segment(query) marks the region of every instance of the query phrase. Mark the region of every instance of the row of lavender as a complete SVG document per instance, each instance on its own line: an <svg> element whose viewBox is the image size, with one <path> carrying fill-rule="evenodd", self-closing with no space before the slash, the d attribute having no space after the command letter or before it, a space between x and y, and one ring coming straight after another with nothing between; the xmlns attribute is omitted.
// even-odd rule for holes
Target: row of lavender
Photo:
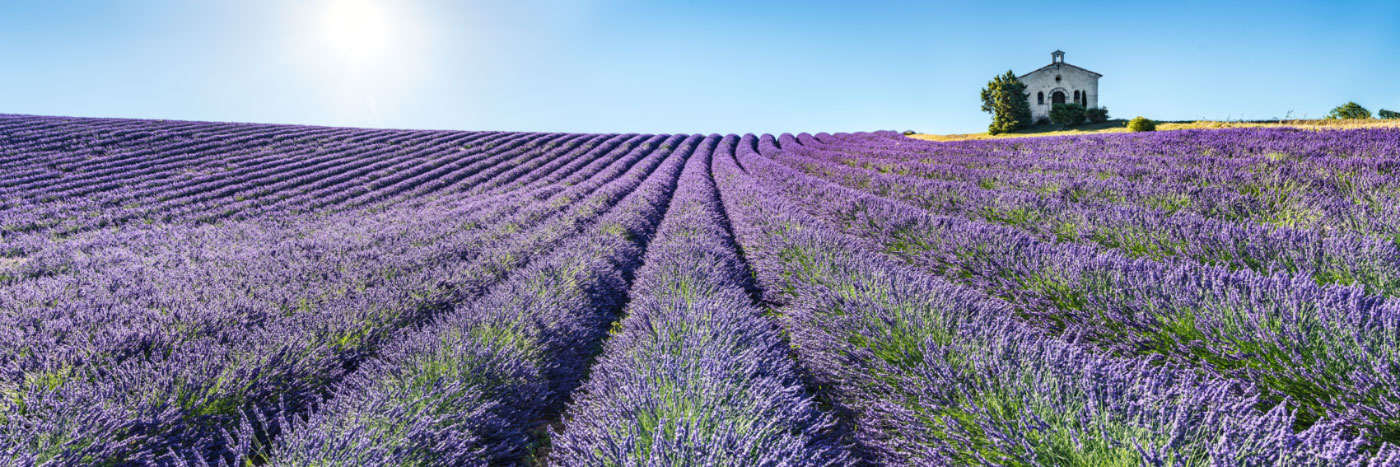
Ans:
<svg viewBox="0 0 1400 467"><path fill-rule="evenodd" d="M1365 287L1370 293L1389 296L1400 292L1400 255L1396 254L1396 242L1390 238L1343 230L1280 227L1212 218L1193 212L1124 203L1097 203L1074 194L1079 191L1036 192L1007 188L983 188L981 183L962 180L929 180L922 177L897 175L853 167L865 164L842 148L833 148L819 143L805 135L782 142L789 150L775 156L785 164L851 188L913 204L939 214L956 215L1019 228L1043 239L1097 244L1132 256L1154 259L1188 258L1197 262L1265 273L1309 274L1319 284L1338 283ZM1172 196L1185 199L1196 194L1184 193ZM1105 179L1103 184L1122 183Z"/></svg>
<svg viewBox="0 0 1400 467"><path fill-rule="evenodd" d="M248 452L279 465L468 465L516 460L528 454L539 421L549 419L585 374L589 357L626 299L627 284L666 209L679 173L693 148L704 153L714 140L692 136L683 143L684 150L672 151L655 171L590 228L578 233L552 252L522 268L478 299L462 302L436 320L404 337L339 386L333 398L308 419L292 422L292 431L266 452Z"/></svg>
<svg viewBox="0 0 1400 467"><path fill-rule="evenodd" d="M58 118L2 118L7 136L0 160L6 161L0 177L0 233L8 248L5 254L16 255L40 249L54 236L135 223L209 223L227 219L270 218L435 197L443 193L492 191L515 178L495 177L507 171L529 170L554 160L543 156L570 149L579 151L619 144L625 137L590 135L422 132L204 123L165 124L151 129L152 122L124 120L76 120L77 125Z"/></svg>
<svg viewBox="0 0 1400 467"><path fill-rule="evenodd" d="M520 273L523 266L591 227L630 238L639 237L630 223L601 223L606 212L621 212L624 220L641 213L636 207L617 208L624 198L645 198L676 175L664 170L695 147L696 137L582 137L615 142L586 151L561 146L529 155L542 162L506 164L460 194L335 214L299 215L288 211L248 221L212 224L133 225L121 230L77 233L5 267L5 333L1 452L8 464L177 463L211 461L263 450L291 421L309 412L366 363L423 327L488 294L497 282Z"/></svg>
<svg viewBox="0 0 1400 467"><path fill-rule="evenodd" d="M1077 236L1045 236L1033 226L997 222L976 209L943 209L935 205L910 203L898 186L925 183L926 177L882 173L876 165L899 158L896 154L872 152L861 147L904 146L903 152L925 151L924 158L938 158L944 147L880 134L769 138L754 141L760 156L746 166L811 214L862 243L861 249L880 251L927 274L964 286L1005 305L1004 315L1016 315L1045 335L1071 340L1099 354L1142 359L1192 371L1203 369L1214 381L1245 385L1259 407L1295 411L1304 437L1321 431L1359 434L1372 451L1397 441L1396 383L1400 372L1395 350L1400 349L1399 308L1385 297L1386 281L1320 280L1305 271L1221 267L1186 255L1134 260L1122 249ZM1299 236L1351 245L1350 249L1313 248L1319 260L1308 267L1317 268L1329 261L1363 265L1386 276L1395 278L1396 244L1355 232L1272 231L1247 224L1216 224L1219 228L1262 232L1251 237L1228 231L1239 240L1266 243L1250 251L1289 254L1306 245L1267 242ZM1384 153L1346 152L1348 146L1338 145L1318 157L1394 159L1396 134L1355 134L1359 141L1391 140ZM1180 225L1201 220L1197 213L1156 212L1159 233L1181 236ZM1258 138L1262 147L1280 135L1270 132L1219 135L1234 140ZM1064 209L1065 199L1029 204L1027 208ZM1119 207L1087 202L1074 207L1084 213ZM1019 143L983 143L991 153ZM894 356L918 357L919 353L906 349L890 349ZM799 348L818 347L795 334ZM905 416L923 417L927 410L914 408ZM985 436L989 428L984 425L973 435L967 440ZM890 388L917 387L903 380Z"/></svg>
<svg viewBox="0 0 1400 467"><path fill-rule="evenodd" d="M1099 465L1392 465L1400 462L1394 439L1397 326L1392 295L1396 261L1382 221L1354 223L1335 231L1226 215L1194 199L1171 211L1145 201L1163 196L1118 179L1221 187L1257 184L1259 174L1213 174L1202 146L1238 170L1237 157L1298 163L1299 200L1332 197L1323 168L1386 174L1394 143L1386 135L1355 133L1363 145L1279 143L1286 135L1247 132L1215 145L1182 138L1180 167L1157 160L1174 150L1160 141L993 142L979 146L920 143L889 134L739 137L403 132L195 123L1 118L0 188L7 225L0 298L0 463L20 465L154 464L487 465L540 462L561 465ZM1132 229L1179 248L1142 255L1103 236ZM187 177L223 157L250 161L238 175ZM1391 181L1365 176L1359 192L1376 199L1393 195ZM1075 145L1117 148L1130 163L1070 150ZM1094 188L1071 173L1089 166L1103 167ZM1009 222L994 213L1009 207L1028 213L1025 222ZM261 149L246 153L214 144L217 139ZM966 203L955 207L920 201L942 196ZM39 220L53 213L77 216L60 224ZM1316 204L1324 215L1362 213ZM1044 227L1069 222L1084 234Z"/></svg>
<svg viewBox="0 0 1400 467"><path fill-rule="evenodd" d="M1258 130L1190 131L1114 137L1041 138L1008 142L958 142L929 150L927 144L890 136L842 141L840 151L871 156L846 161L856 166L928 179L972 182L981 187L1057 194L1071 199L1113 204L1136 204L1171 211L1185 211L1228 220L1240 220L1286 227L1313 227L1322 226L1387 235L1397 233L1393 214L1400 187L1394 176L1400 168L1395 129L1342 133L1281 129Z"/></svg>
<svg viewBox="0 0 1400 467"><path fill-rule="evenodd" d="M747 266L740 257L710 172L711 156L701 152L686 165L674 199L631 289L630 304L568 415L564 428L555 438L551 460L558 465L842 465L855 461L842 441L834 420L803 386L778 329L751 301L752 284ZM729 159L739 138L729 136L720 143L714 157Z"/></svg>

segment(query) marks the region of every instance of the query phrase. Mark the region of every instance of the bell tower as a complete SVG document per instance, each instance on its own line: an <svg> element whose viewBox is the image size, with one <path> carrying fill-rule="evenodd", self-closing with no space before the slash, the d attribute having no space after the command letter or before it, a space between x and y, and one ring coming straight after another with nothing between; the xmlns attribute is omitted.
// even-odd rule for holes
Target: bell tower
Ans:
<svg viewBox="0 0 1400 467"><path fill-rule="evenodd" d="M1064 64L1064 57L1065 53L1061 50L1055 50L1052 54L1052 64Z"/></svg>

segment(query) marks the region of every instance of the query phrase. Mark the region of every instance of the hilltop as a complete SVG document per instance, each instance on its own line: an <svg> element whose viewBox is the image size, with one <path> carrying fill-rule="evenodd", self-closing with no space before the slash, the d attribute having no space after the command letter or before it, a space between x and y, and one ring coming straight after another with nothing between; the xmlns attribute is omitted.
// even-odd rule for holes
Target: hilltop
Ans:
<svg viewBox="0 0 1400 467"><path fill-rule="evenodd" d="M1400 128L1400 120L1387 119L1332 120L1328 119L1310 120L1225 121L1200 120L1196 121L1160 121L1157 125L1157 131L1200 129L1251 128L1288 127L1322 130L1368 128ZM987 132L959 134L927 134L917 133L908 136L912 138L933 141L952 141L1053 136L1127 132L1125 119L1117 119L1099 123L1089 123L1068 129L1052 124L1038 125L993 136Z"/></svg>

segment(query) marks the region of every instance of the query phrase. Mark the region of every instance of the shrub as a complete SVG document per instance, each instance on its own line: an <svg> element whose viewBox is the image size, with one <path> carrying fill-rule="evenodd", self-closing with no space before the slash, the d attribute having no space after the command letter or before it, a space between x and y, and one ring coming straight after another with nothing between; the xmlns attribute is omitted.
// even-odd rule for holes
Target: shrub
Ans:
<svg viewBox="0 0 1400 467"><path fill-rule="evenodd" d="M1370 111L1359 105L1354 102L1349 102L1333 109L1327 116L1328 119L1368 119L1372 117Z"/></svg>
<svg viewBox="0 0 1400 467"><path fill-rule="evenodd" d="M1132 132L1144 132L1155 131L1155 122L1139 115L1130 121L1127 126L1128 130Z"/></svg>
<svg viewBox="0 0 1400 467"><path fill-rule="evenodd" d="M911 135L916 134L916 132L912 130L904 130L906 131L902 132L902 135L906 136L910 136Z"/></svg>
<svg viewBox="0 0 1400 467"><path fill-rule="evenodd" d="M993 119L988 131L993 135L1018 129L1025 127L1031 120L1030 107L1024 86L1009 69L1005 74L995 77L981 92L982 110L993 114Z"/></svg>
<svg viewBox="0 0 1400 467"><path fill-rule="evenodd" d="M1094 108L1085 109L1085 117L1089 122L1096 123L1101 123L1107 121L1109 117L1107 107L1098 107Z"/></svg>
<svg viewBox="0 0 1400 467"><path fill-rule="evenodd" d="M1039 117L1035 122L1036 125L1046 125L1050 123L1049 119L1046 117Z"/></svg>
<svg viewBox="0 0 1400 467"><path fill-rule="evenodd" d="M1393 111L1385 109L1379 109L1378 114L1379 118L1386 119L1400 119L1400 112Z"/></svg>
<svg viewBox="0 0 1400 467"><path fill-rule="evenodd" d="M1059 125L1066 128L1078 125L1084 121L1085 117L1085 108L1078 104L1057 104L1052 107L1050 114L1050 120Z"/></svg>

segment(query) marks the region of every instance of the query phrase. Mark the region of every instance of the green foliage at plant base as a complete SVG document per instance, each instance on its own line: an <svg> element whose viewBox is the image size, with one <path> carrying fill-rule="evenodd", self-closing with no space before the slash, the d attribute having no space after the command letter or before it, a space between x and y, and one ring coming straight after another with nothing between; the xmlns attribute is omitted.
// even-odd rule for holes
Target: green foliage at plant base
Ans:
<svg viewBox="0 0 1400 467"><path fill-rule="evenodd" d="M982 110L993 114L993 119L988 132L994 135L1022 128L1028 125L1031 121L1031 114L1024 84L1020 82L1009 69L1005 74L993 78L981 92Z"/></svg>
<svg viewBox="0 0 1400 467"><path fill-rule="evenodd" d="M1328 119L1368 119L1372 117L1371 112L1358 104L1354 102L1347 102L1347 103L1332 109L1327 116Z"/></svg>
<svg viewBox="0 0 1400 467"><path fill-rule="evenodd" d="M1127 126L1128 130L1132 132L1140 132L1155 131L1155 122L1139 115L1130 121Z"/></svg>
<svg viewBox="0 0 1400 467"><path fill-rule="evenodd" d="M1092 123L1101 123L1106 121L1110 118L1106 107L1097 107L1095 108L1090 108L1085 110L1084 115L1087 120Z"/></svg>
<svg viewBox="0 0 1400 467"><path fill-rule="evenodd" d="M1065 128L1074 127L1084 122L1086 109L1082 105L1070 103L1068 104L1054 104L1050 112L1050 121Z"/></svg>

